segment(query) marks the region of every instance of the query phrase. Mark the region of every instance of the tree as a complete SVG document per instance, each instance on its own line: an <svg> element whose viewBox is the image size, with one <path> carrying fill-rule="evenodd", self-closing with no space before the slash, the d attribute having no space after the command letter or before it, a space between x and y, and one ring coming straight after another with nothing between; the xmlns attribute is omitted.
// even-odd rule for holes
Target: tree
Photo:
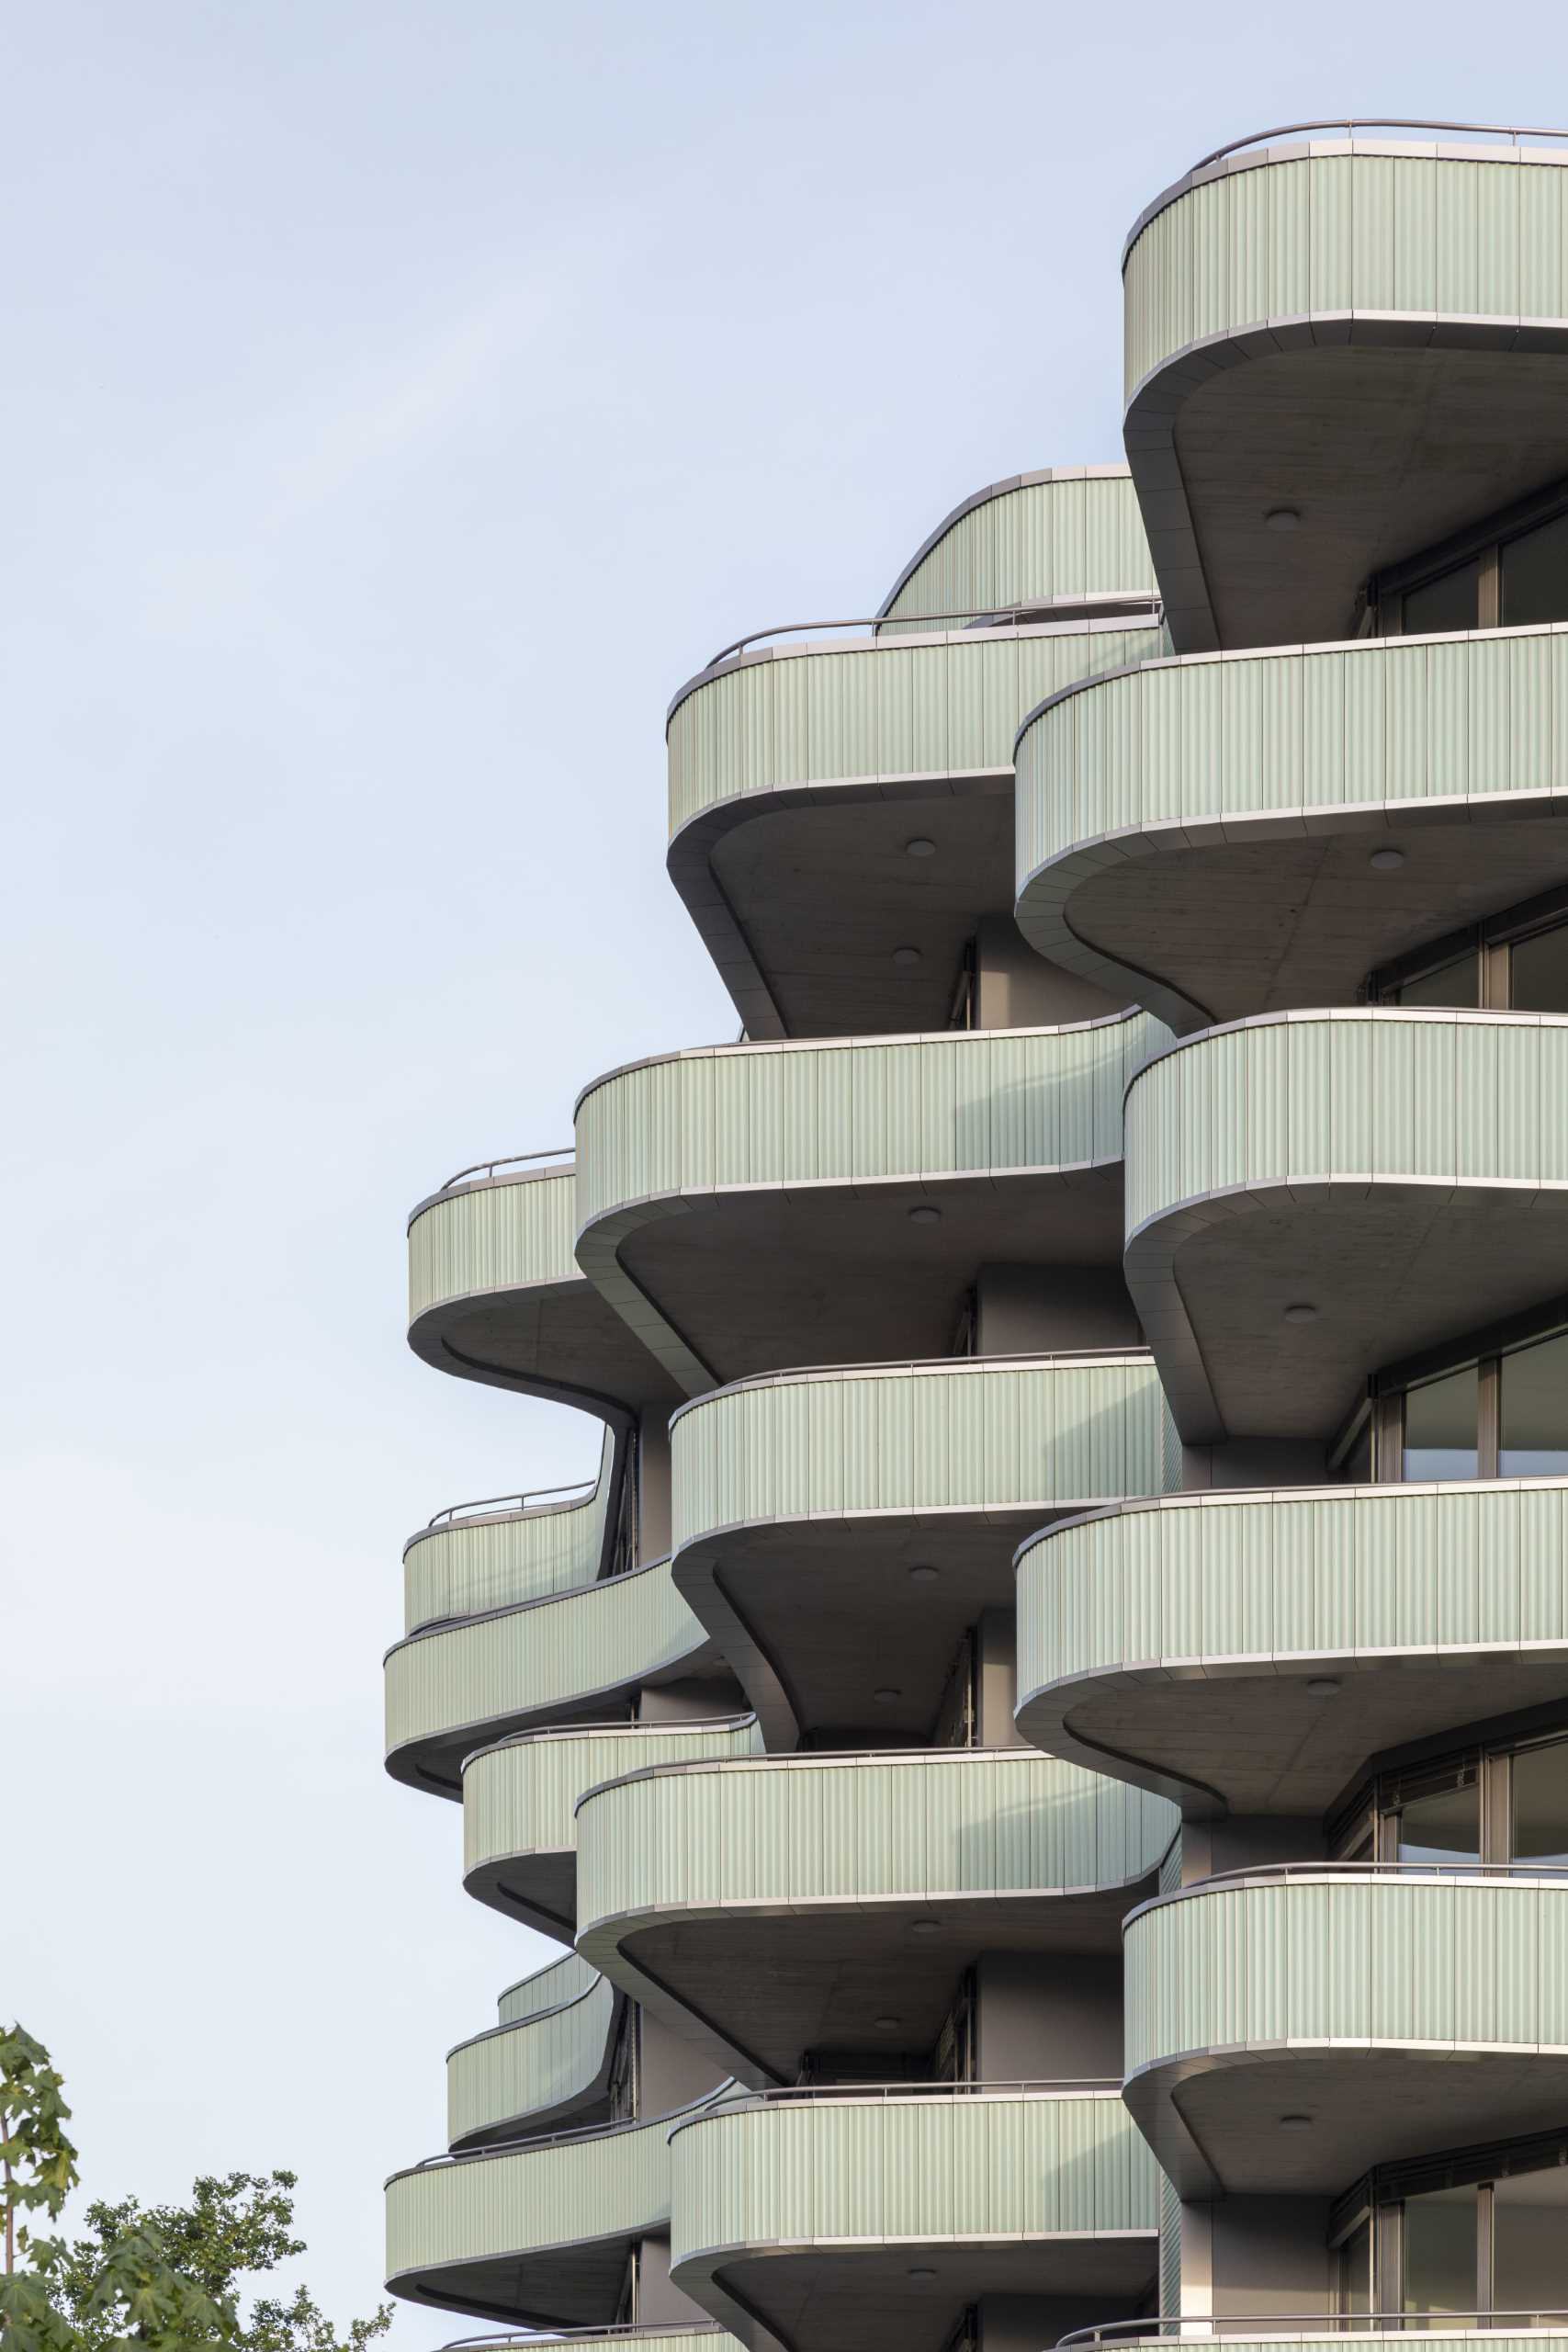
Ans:
<svg viewBox="0 0 1568 2352"><path fill-rule="evenodd" d="M306 2250L293 2233L293 2173L198 2177L187 2204L144 2207L134 2198L88 2206L84 2234L73 2239L36 2236L17 2214L39 2210L54 2220L77 2180L76 2151L66 2135L62 2082L41 2046L18 2027L0 2037L0 2173L6 2228L6 2272L0 2282L0 2346L7 2352L176 2352L214 2346L227 2352L362 2352L390 2325L390 2305L351 2324L342 2338L302 2284L287 2299L261 2298L243 2315L236 2292L240 2280L271 2271Z"/></svg>

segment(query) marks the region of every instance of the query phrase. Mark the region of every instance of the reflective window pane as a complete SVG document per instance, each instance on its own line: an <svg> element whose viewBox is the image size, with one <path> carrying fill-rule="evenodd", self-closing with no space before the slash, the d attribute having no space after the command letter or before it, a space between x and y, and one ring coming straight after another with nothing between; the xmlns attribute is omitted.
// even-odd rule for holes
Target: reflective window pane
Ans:
<svg viewBox="0 0 1568 2352"><path fill-rule="evenodd" d="M1343 2316L1368 2313L1371 2308L1371 2237L1370 2222L1362 2222L1338 2247L1337 2267L1337 2310Z"/></svg>
<svg viewBox="0 0 1568 2352"><path fill-rule="evenodd" d="M1568 1742L1555 1742L1550 1745L1517 1753L1512 1761L1512 1858L1548 1865L1568 1867Z"/></svg>
<svg viewBox="0 0 1568 2352"><path fill-rule="evenodd" d="M1568 1333L1503 1356L1500 1368L1500 1473L1506 1476L1556 1476L1568 1473Z"/></svg>
<svg viewBox="0 0 1568 2352"><path fill-rule="evenodd" d="M1568 922L1514 942L1509 949L1509 1002L1511 1009L1554 1013L1568 1012Z"/></svg>
<svg viewBox="0 0 1568 2352"><path fill-rule="evenodd" d="M1475 2186L1442 2189L1406 2199L1404 2209L1404 2308L1407 2313L1438 2315L1472 2313L1478 2305L1477 2221L1480 2192Z"/></svg>
<svg viewBox="0 0 1568 2352"><path fill-rule="evenodd" d="M1497 2312L1542 2313L1568 2309L1568 2170L1556 2166L1499 2180L1494 2188L1493 2310Z"/></svg>
<svg viewBox="0 0 1568 2352"><path fill-rule="evenodd" d="M1568 619L1568 517L1565 514L1506 542L1501 549L1503 624L1506 627Z"/></svg>
<svg viewBox="0 0 1568 2352"><path fill-rule="evenodd" d="M1411 1389L1405 1396L1403 1476L1408 1481L1473 1480L1478 1475L1478 1373L1474 1366Z"/></svg>
<svg viewBox="0 0 1568 2352"><path fill-rule="evenodd" d="M1478 1787L1472 1783L1470 1787L1444 1790L1404 1801L1398 1815L1397 1860L1416 1864L1446 1864L1480 1861L1480 1809Z"/></svg>
<svg viewBox="0 0 1568 2352"><path fill-rule="evenodd" d="M1430 634L1475 629L1478 616L1479 560L1472 560L1404 594L1403 605L1403 627L1404 635Z"/></svg>
<svg viewBox="0 0 1568 2352"><path fill-rule="evenodd" d="M1453 1007L1472 1007L1480 1004L1480 964L1477 953L1472 951L1400 985L1393 992L1393 1001L1401 1004Z"/></svg>

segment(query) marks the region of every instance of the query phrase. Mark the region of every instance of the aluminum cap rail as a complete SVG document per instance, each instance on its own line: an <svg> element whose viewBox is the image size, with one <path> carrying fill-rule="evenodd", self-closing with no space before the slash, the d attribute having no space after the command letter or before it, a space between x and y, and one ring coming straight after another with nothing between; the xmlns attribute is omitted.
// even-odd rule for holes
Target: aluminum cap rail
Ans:
<svg viewBox="0 0 1568 2352"><path fill-rule="evenodd" d="M1111 1363L1125 1359L1152 1362L1152 1351L1145 1344L1132 1342L1057 1350L1022 1350L975 1355L909 1359L895 1358L850 1363L825 1363L793 1366L746 1375L683 1402L670 1415L670 1427L693 1409L736 1392L809 1379L833 1379L931 1372L953 1373L973 1367L1051 1365L1069 1368L1084 1362Z"/></svg>
<svg viewBox="0 0 1568 2352"><path fill-rule="evenodd" d="M712 670L750 645L784 636L852 628L883 629L891 623L937 627L949 622L994 625L999 628L1018 627L1080 611L1104 613L1108 607L1118 613L1124 609L1156 615L1163 610L1162 600L1153 592L1130 590L1073 593L1051 599L1036 599L1008 605L907 616L883 615L792 623L760 628L728 643L709 658L703 671Z"/></svg>
<svg viewBox="0 0 1568 2352"><path fill-rule="evenodd" d="M594 1722L575 1722L516 1733L473 1751L466 1759L466 1766L514 1747L558 1739L567 1740L589 1736L639 1735L742 1729L757 1722L754 1710L746 1710L728 1715L651 1719L618 1718ZM593 1587L577 1588L581 1590L597 1589L597 1583L612 1581L600 1578ZM537 1600L513 1606L524 1608L540 1605ZM560 1596L546 1595L541 1600L551 1602ZM660 1561L644 1564L650 1567L664 1565ZM503 1614L507 1611L486 1613Z"/></svg>
<svg viewBox="0 0 1568 2352"><path fill-rule="evenodd" d="M841 2100L888 2105L899 2100L934 2098L1004 2098L1019 2095L1066 2096L1078 2095L1121 2098L1122 2085L1121 2076L1085 2078L869 2083L851 2082L783 2086L754 2091L738 2084L715 2093L708 2101L682 2114L669 2138L698 2122L765 2107Z"/></svg>
<svg viewBox="0 0 1568 2352"><path fill-rule="evenodd" d="M505 1155L462 1169L444 1182L429 1198L437 1199L463 1184L471 1176L487 1182L498 1170L546 1161L571 1161L575 1155L575 1144L532 1152Z"/></svg>
<svg viewBox="0 0 1568 2352"><path fill-rule="evenodd" d="M593 1477L546 1488L470 1500L451 1505L435 1513L411 1542L419 1541L422 1534L457 1523L470 1514L493 1512L500 1516L515 1516L547 1498L563 1495L590 1496L597 1490L598 1479Z"/></svg>
<svg viewBox="0 0 1568 2352"><path fill-rule="evenodd" d="M388 2177L384 2186L440 2169L486 2162L555 2147L616 2136L650 2128L665 2122L697 2119L716 2101L727 2096L728 2086L722 2085L697 2101L662 2115L621 2119L503 2143L500 2146L439 2154L401 2168Z"/></svg>
<svg viewBox="0 0 1568 2352"><path fill-rule="evenodd" d="M1449 2328L1501 2327L1518 2323L1535 2328L1568 2323L1568 2311L1469 2312L1321 2312L1204 2315L1159 2314L1102 2323L1071 2331L1057 2339L1056 2352L1066 2352L1066 2348L1182 2338L1192 2339L1224 2335L1255 2336L1289 2331L1314 2337L1357 2332L1443 2333Z"/></svg>
<svg viewBox="0 0 1568 2352"><path fill-rule="evenodd" d="M440 2352L500 2352L500 2346L546 2346L560 2344L592 2343L604 2339L626 2341L648 2338L728 2333L720 2323L702 2317L687 2322L649 2323L620 2322L602 2325L540 2331L502 2331L456 2339L440 2348Z"/></svg>
<svg viewBox="0 0 1568 2352"><path fill-rule="evenodd" d="M1386 117L1341 118L1289 123L1233 140L1204 155L1190 169L1194 174L1236 152L1280 139L1324 130L1346 130L1353 136L1358 130L1427 130L1503 138L1517 144L1529 139L1568 140L1568 130L1538 127L1520 127L1472 122Z"/></svg>

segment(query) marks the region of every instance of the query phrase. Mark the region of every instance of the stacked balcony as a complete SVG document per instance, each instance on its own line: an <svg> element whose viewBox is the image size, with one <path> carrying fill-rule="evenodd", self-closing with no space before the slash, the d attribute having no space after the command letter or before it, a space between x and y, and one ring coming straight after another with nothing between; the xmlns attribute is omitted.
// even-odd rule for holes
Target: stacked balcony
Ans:
<svg viewBox="0 0 1568 2352"><path fill-rule="evenodd" d="M874 616L736 639L678 692L668 718L671 876L736 1002L743 1036L615 1069L583 1089L571 1152L463 1170L410 1219L411 1342L437 1369L580 1408L601 1426L600 1469L578 1488L444 1512L409 1545L407 1631L387 1657L389 1770L461 1806L467 1891L559 1949L448 2056L448 2149L389 2183L389 2273L398 2293L556 2339L795 2352L1010 2352L1201 2332L1242 2344L1483 2329L1502 2347L1568 2335L1568 150L1447 136L1253 141L1208 160L1149 207L1126 245L1128 464L1021 474L966 499L917 550Z"/></svg>

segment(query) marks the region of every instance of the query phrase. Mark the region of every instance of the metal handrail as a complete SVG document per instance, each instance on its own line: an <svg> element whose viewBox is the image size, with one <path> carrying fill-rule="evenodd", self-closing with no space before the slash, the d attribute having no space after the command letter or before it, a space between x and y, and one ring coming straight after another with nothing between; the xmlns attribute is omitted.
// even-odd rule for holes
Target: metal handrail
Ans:
<svg viewBox="0 0 1568 2352"><path fill-rule="evenodd" d="M389 2181L419 2176L440 2169L538 2152L545 2149L595 2140L605 2140L695 2116L725 2096L728 2086L722 2083L713 2091L682 2108L651 2117L637 2116L570 2129L483 2148L446 2152L405 2167L389 2177Z"/></svg>
<svg viewBox="0 0 1568 2352"><path fill-rule="evenodd" d="M469 1177L490 1177L499 1169L549 1160L571 1160L575 1155L575 1145L538 1151L501 1156L488 1162L475 1164L461 1170L443 1182L433 1198L437 1198L462 1183Z"/></svg>
<svg viewBox="0 0 1568 2352"><path fill-rule="evenodd" d="M605 2338L623 2339L726 2333L721 2323L696 2318L689 2323L655 2323L627 2322L574 2328L553 2328L545 2332L504 2331L457 2339L441 2347L441 2352L500 2352L500 2346L547 2346L558 2344L587 2343Z"/></svg>
<svg viewBox="0 0 1568 2352"><path fill-rule="evenodd" d="M1121 1345L1055 1350L1025 1350L969 1356L952 1356L923 1359L885 1359L849 1363L820 1363L794 1366L745 1376L681 1403L670 1416L670 1427L687 1413L739 1391L768 1385L784 1385L795 1380L863 1376L882 1374L893 1378L906 1374L960 1372L980 1367L1075 1363L1083 1359L1106 1360L1131 1358L1153 1360L1148 1347L1130 1342Z"/></svg>
<svg viewBox="0 0 1568 2352"><path fill-rule="evenodd" d="M1402 1872L1423 1876L1456 1874L1483 1877L1503 1877L1514 1875L1568 1880L1568 1865L1532 1862L1527 1859L1508 1861L1391 1861L1325 1858L1318 1860L1265 1863L1215 1872L1177 1893L1233 1880L1317 1875L1326 1872L1375 1874Z"/></svg>
<svg viewBox="0 0 1568 2352"><path fill-rule="evenodd" d="M503 1506L507 1513L525 1510L532 1504L550 1497L570 1494L592 1495L597 1492L599 1481L597 1476L584 1481L570 1482L552 1487L467 1501L446 1507L428 1520L424 1532L452 1524L468 1514L494 1510Z"/></svg>
<svg viewBox="0 0 1568 2352"><path fill-rule="evenodd" d="M1327 2312L1201 2315L1160 2314L1098 2324L1071 2331L1058 2339L1057 2352L1065 2352L1065 2347L1169 2339L1170 2335L1200 2337L1225 2334L1256 2336L1297 2328L1321 2335L1383 2329L1419 2334L1440 2332L1445 2323L1490 2322L1501 2326L1511 2323L1568 2322L1568 2310L1528 2312L1494 2311L1421 2313L1413 2312L1349 2313Z"/></svg>
<svg viewBox="0 0 1568 2352"><path fill-rule="evenodd" d="M750 645L788 635L863 628L879 629L908 620L923 628L953 622L987 623L999 628L1026 626L1034 621L1048 621L1055 611L1065 620L1068 614L1100 605L1148 611L1156 616L1163 612L1163 601L1156 592L1128 589L1069 594L1058 599L1036 599L1008 605L925 614L895 615L886 612L876 616L817 620L762 628L730 642L709 658L703 670L712 670Z"/></svg>
<svg viewBox="0 0 1568 2352"><path fill-rule="evenodd" d="M713 2102L727 2109L740 2105L799 2102L840 2098L890 2102L903 2098L1007 2096L1019 2093L1087 2091L1122 2094L1122 2076L1081 2078L1027 2078L1016 2080L963 2079L929 2082L846 2083L823 2082L776 2086L756 2091L739 2086Z"/></svg>
<svg viewBox="0 0 1568 2352"><path fill-rule="evenodd" d="M1275 140L1322 130L1347 130L1353 136L1358 130L1427 130L1482 134L1507 139L1517 144L1527 139L1568 139L1568 130L1536 127L1518 127L1483 123L1416 119L1349 117L1286 124L1229 141L1201 158L1190 169L1194 174L1238 151Z"/></svg>

